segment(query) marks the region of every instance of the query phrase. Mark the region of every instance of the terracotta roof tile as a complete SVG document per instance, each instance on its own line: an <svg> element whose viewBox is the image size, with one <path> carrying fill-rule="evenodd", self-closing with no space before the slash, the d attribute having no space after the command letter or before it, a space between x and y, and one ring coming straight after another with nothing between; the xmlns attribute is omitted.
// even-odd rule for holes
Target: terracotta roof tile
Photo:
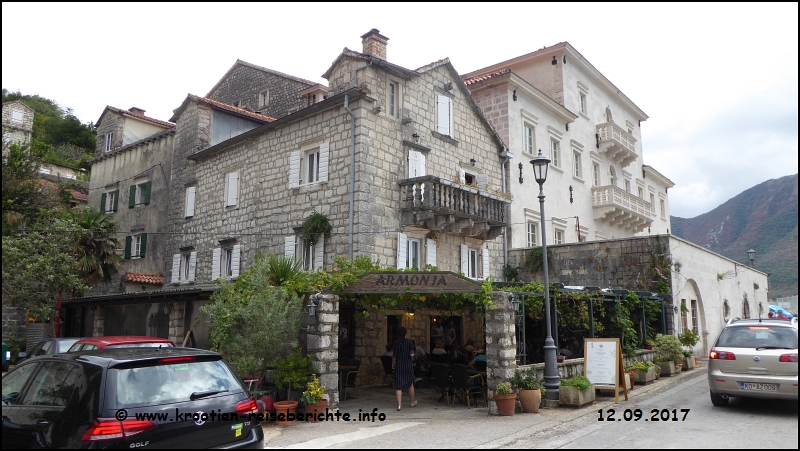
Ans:
<svg viewBox="0 0 800 451"><path fill-rule="evenodd" d="M472 77L464 80L464 83L468 86L472 84L484 81L500 76L510 73L512 71L507 68L499 71L494 72L480 75L481 76Z"/></svg>
<svg viewBox="0 0 800 451"><path fill-rule="evenodd" d="M161 285L163 284L163 278L161 274L150 274L131 272L126 272L126 279L128 282L152 284Z"/></svg>
<svg viewBox="0 0 800 451"><path fill-rule="evenodd" d="M125 110L110 106L105 107L110 110L121 114L125 114L169 128L173 128L176 126L174 123L163 121L153 118L144 115L135 111ZM100 120L98 120L99 125Z"/></svg>
<svg viewBox="0 0 800 451"><path fill-rule="evenodd" d="M237 114L251 118L264 123L274 122L277 119L258 113L241 108L211 99L190 94L190 96L195 98L199 102L224 110Z"/></svg>

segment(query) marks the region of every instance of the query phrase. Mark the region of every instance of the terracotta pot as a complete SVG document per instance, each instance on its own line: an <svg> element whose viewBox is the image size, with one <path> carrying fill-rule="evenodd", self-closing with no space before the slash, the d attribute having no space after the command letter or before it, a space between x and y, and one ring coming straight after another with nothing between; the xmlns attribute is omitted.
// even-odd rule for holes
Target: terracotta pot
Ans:
<svg viewBox="0 0 800 451"><path fill-rule="evenodd" d="M699 367L699 356L694 356L695 363L695 367Z"/></svg>
<svg viewBox="0 0 800 451"><path fill-rule="evenodd" d="M557 358L557 363L563 363L565 359L565 356L561 355L558 355Z"/></svg>
<svg viewBox="0 0 800 451"><path fill-rule="evenodd" d="M328 401L329 400L323 399L318 402L313 404L306 405L305 410L305 415L312 415L311 419L306 421L313 422L318 422L317 418L320 413L324 415L326 412Z"/></svg>
<svg viewBox="0 0 800 451"><path fill-rule="evenodd" d="M635 384L636 371L635 370L628 373L629 374L630 382L630 388L633 389Z"/></svg>
<svg viewBox="0 0 800 451"><path fill-rule="evenodd" d="M541 402L541 390L537 389L531 390L520 389L519 394L520 402L522 406L524 412L529 413L538 413Z"/></svg>
<svg viewBox="0 0 800 451"><path fill-rule="evenodd" d="M495 393L493 398L496 403L498 410L498 414L502 416L510 416L514 415L515 411L516 403L516 394L514 393L507 395L500 395Z"/></svg>
<svg viewBox="0 0 800 451"><path fill-rule="evenodd" d="M296 416L296 409L298 405L298 401L280 401L273 403L276 411L276 424L280 426L285 426L293 424L297 421ZM277 420L282 413L284 420ZM290 413L293 419L290 421L288 420Z"/></svg>

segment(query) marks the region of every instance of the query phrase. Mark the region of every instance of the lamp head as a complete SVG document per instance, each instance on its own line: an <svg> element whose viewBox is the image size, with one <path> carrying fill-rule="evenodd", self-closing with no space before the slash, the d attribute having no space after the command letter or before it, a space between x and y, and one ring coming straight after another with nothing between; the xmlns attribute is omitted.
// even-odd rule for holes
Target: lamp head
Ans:
<svg viewBox="0 0 800 451"><path fill-rule="evenodd" d="M541 186L546 180L548 167L551 161L551 160L542 155L542 151L540 148L538 151L538 155L531 160L530 161L533 167L534 175L536 182Z"/></svg>

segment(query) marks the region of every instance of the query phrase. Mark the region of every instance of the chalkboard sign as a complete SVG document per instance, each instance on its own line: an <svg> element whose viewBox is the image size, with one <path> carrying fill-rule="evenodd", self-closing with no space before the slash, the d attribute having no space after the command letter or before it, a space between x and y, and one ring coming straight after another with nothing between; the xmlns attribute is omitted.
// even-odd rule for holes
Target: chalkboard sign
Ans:
<svg viewBox="0 0 800 451"><path fill-rule="evenodd" d="M585 339L584 344L584 374L595 387L597 389L611 389L615 391L615 402L618 402L620 385L622 386L625 394L625 400L628 401L627 388L624 382L620 383L624 373L623 366L621 348L619 339L603 338L598 339Z"/></svg>

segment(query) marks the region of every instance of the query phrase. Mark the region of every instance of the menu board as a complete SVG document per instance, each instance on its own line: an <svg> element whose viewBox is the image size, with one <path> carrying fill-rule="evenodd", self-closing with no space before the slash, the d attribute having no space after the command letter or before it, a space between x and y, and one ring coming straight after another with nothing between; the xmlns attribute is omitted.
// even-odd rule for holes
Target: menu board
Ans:
<svg viewBox="0 0 800 451"><path fill-rule="evenodd" d="M609 386L614 387L618 386L618 381L617 377L619 365L618 361L621 356L618 355L618 351L619 343L618 339L585 339L584 365L585 375L594 385L601 386Z"/></svg>

